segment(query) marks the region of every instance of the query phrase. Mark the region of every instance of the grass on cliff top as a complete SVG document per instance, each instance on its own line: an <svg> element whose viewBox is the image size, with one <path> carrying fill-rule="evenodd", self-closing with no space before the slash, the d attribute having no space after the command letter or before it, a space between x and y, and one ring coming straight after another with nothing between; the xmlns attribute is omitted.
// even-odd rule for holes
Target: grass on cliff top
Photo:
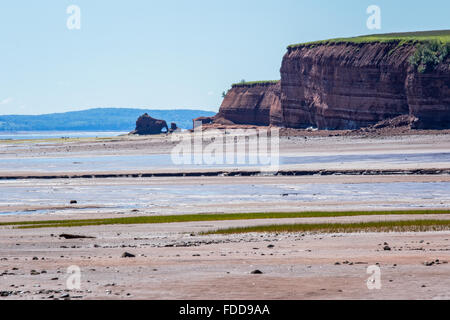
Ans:
<svg viewBox="0 0 450 320"><path fill-rule="evenodd" d="M232 84L232 88L237 87L248 87L260 85L269 85L276 84L280 81L278 80L266 80L264 81L256 81L244 82L236 83Z"/></svg>
<svg viewBox="0 0 450 320"><path fill-rule="evenodd" d="M313 47L316 45L320 45L348 43L356 44L371 43L375 42L388 43L411 44L423 43L435 41L443 43L450 43L450 30L438 30L434 31L411 32L403 33L398 33L376 34L345 38L339 38L303 43L295 44L288 46L288 49L303 47Z"/></svg>
<svg viewBox="0 0 450 320"><path fill-rule="evenodd" d="M403 221L384 221L360 223L331 223L309 224L268 225L264 226L241 227L222 229L201 233L201 235L218 234L232 234L255 233L286 233L299 232L322 233L342 233L365 232L413 232L436 231L441 231L450 230L450 220L407 220Z"/></svg>
<svg viewBox="0 0 450 320"><path fill-rule="evenodd" d="M127 217L119 218L97 219L71 220L26 221L18 222L10 222L0 223L0 226L13 226L20 229L33 228L70 227L92 226L101 225L121 225L167 223L188 222L215 221L238 220L271 219L301 218L322 217L359 216L384 215L416 215L439 214L450 214L450 210L408 210L404 211L371 211L317 212L301 212L257 213L218 214L199 214L183 215L151 216Z"/></svg>

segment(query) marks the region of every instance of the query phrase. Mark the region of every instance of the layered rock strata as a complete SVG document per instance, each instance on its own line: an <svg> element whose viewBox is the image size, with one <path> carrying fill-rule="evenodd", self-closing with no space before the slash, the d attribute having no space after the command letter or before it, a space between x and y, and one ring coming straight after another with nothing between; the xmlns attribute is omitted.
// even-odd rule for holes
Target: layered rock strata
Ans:
<svg viewBox="0 0 450 320"><path fill-rule="evenodd" d="M420 72L408 61L417 49L417 44L397 41L357 43L346 41L339 43L308 44L289 47L283 59L281 69L281 81L237 84L228 92L214 121L266 126L274 125L292 128L301 128L316 127L320 129L355 129L372 125L384 120L406 115L411 116L413 128L428 129L450 128L450 55L431 70Z"/></svg>
<svg viewBox="0 0 450 320"><path fill-rule="evenodd" d="M228 92L221 106L215 122L226 124L224 119L234 124L248 124L266 126L273 124L279 125L283 124L281 111L280 90L280 81L263 82L243 84L235 84Z"/></svg>

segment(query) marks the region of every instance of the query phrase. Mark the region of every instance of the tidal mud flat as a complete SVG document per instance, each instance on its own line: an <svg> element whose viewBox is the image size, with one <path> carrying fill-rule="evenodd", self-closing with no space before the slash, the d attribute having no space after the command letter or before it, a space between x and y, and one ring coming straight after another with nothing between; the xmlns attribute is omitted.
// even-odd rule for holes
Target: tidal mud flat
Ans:
<svg viewBox="0 0 450 320"><path fill-rule="evenodd" d="M283 177L192 177L77 179L54 179L12 180L0 181L0 221L19 219L73 219L100 218L120 216L184 214L207 213L275 212L337 210L400 210L423 209L450 209L450 175L427 175L413 176L403 175L381 176L345 176Z"/></svg>
<svg viewBox="0 0 450 320"><path fill-rule="evenodd" d="M449 219L448 214L435 216L385 216L217 221L128 225L106 225L64 228L18 229L11 226L0 226L0 290L4 299L123 299L208 299L351 299L370 298L393 299L448 299L450 247L449 231L333 234L288 233L273 234L200 235L199 232L220 228L285 223L386 221L408 219ZM305 136L283 136L280 141L281 170L318 171L314 174L273 176L240 174L249 167L222 167L218 168L178 167L168 161L173 143L168 136L140 137L126 136L107 139L88 139L0 142L0 177L9 178L0 181L0 222L83 219L213 213L379 210L416 209L450 209L449 134L439 134L369 137L365 136L342 136L334 137L312 136L305 132ZM381 290L368 290L366 283L368 266L377 264L381 267L383 286ZM81 290L66 290L67 267L77 265L82 271ZM218 171L236 172L231 176L202 174L183 177L183 173ZM58 236L65 233L95 237L84 239L65 239ZM167 172L177 173L177 176L141 176ZM342 174L346 170L361 170L363 174ZM91 178L94 174L112 174L102 179ZM76 174L87 175L76 179L69 178ZM126 251L135 257L122 258ZM375 174L364 174L369 168ZM251 274L257 269L263 274ZM55 178L43 179L47 174Z"/></svg>
<svg viewBox="0 0 450 320"><path fill-rule="evenodd" d="M199 165L177 165L172 163L170 153L175 144L169 136L124 136L111 138L4 142L0 143L0 215L31 215L35 218L60 216L64 217L97 216L124 214L165 214L282 211L323 210L367 210L427 208L431 209L450 208L450 134L424 134L397 136L368 137L364 135L352 136L325 137L303 130L294 135L280 137L280 167L276 175L263 175L256 167L232 165L214 167ZM206 131L204 141L211 141Z"/></svg>

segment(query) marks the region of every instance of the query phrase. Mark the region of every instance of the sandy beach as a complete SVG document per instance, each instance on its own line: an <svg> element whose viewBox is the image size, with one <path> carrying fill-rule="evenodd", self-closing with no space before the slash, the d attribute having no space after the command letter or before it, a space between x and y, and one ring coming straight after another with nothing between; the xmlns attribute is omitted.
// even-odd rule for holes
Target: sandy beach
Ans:
<svg viewBox="0 0 450 320"><path fill-rule="evenodd" d="M295 299L449 299L450 249L450 234L446 232L370 234L351 234L317 235L289 234L267 235L251 234L243 236L190 236L190 232L228 225L228 223L182 224L154 226L114 226L32 230L28 231L2 230L1 247L2 291L12 291L7 299L43 299L64 298L68 294L75 299ZM66 291L67 268L73 265L81 267L81 290ZM382 290L368 290L366 283L369 276L366 272L368 266L378 264L381 270ZM58 237L62 232L78 233L97 237L94 239L65 240ZM120 258L125 251L134 254L136 258ZM425 263L437 260L443 263L426 267ZM392 251L383 251L383 243L388 243ZM263 274L250 274L255 270L260 270Z"/></svg>

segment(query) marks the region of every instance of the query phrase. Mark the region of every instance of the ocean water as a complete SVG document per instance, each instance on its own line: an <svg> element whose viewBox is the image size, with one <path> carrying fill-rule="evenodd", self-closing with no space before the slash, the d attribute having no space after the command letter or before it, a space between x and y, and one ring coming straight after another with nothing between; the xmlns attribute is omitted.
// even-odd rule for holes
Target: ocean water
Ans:
<svg viewBox="0 0 450 320"><path fill-rule="evenodd" d="M42 139L65 138L81 138L104 137L112 137L120 135L130 133L123 131L98 131L100 132L92 131L35 131L25 132L0 132L0 140L38 140Z"/></svg>

